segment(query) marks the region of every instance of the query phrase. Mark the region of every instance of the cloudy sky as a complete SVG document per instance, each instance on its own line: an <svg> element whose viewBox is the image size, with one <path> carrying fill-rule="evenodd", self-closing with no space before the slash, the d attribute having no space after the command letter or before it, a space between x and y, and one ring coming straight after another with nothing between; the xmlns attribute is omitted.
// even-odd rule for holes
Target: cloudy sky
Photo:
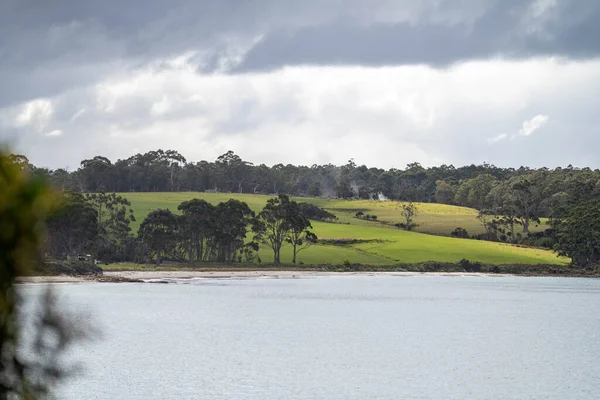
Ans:
<svg viewBox="0 0 600 400"><path fill-rule="evenodd" d="M252 163L341 164L352 158L359 164L401 168L414 160L424 165L490 163L502 166L600 166L600 23L600 2L596 0L207 0L89 0L0 0L0 138L41 166L77 168L81 159L103 154L114 160L158 148L179 150L188 160L213 159L230 149Z"/></svg>

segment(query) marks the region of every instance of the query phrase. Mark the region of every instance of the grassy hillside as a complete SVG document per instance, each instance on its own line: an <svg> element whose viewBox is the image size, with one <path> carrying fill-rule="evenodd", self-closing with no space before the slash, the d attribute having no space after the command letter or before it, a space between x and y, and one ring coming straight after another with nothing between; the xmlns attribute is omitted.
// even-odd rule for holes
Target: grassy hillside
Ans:
<svg viewBox="0 0 600 400"><path fill-rule="evenodd" d="M470 260L496 264L511 263L533 264L542 263L566 263L566 260L557 258L552 252L538 249L522 248L505 244L427 235L418 232L446 235L458 226L465 228L471 233L478 233L482 230L476 218L477 211L468 208L434 204L418 204L420 214L415 221L420 225L417 232L406 232L378 222L371 222L353 218L356 212L361 211L367 214L377 215L379 220L393 223L401 221L399 203L362 200L348 200L305 198L296 198L295 200L313 203L334 213L339 217L339 223L329 223L313 222L314 230L320 239L337 239L338 245L322 245L314 246L300 253L298 259L306 264L340 264L345 258L354 263L381 264L419 262L431 260L455 262L465 258ZM137 221L134 230L150 211L159 208L168 208L175 211L181 202L194 198L199 198L215 203L233 198L245 201L254 211L260 211L270 196L261 195L209 193L126 193L122 194L131 201ZM272 253L266 248L260 251L260 258L266 262L272 259ZM291 262L291 253L289 247L284 247L282 254L282 262ZM355 239L352 242L345 239Z"/></svg>

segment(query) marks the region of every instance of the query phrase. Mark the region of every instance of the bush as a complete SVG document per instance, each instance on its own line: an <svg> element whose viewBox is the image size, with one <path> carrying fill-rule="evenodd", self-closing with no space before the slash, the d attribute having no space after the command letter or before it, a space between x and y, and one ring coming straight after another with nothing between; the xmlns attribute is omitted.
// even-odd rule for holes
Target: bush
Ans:
<svg viewBox="0 0 600 400"><path fill-rule="evenodd" d="M549 249L553 249L556 242L556 232L552 229L547 229L540 232L532 232L522 239L521 243L528 246L541 247Z"/></svg>
<svg viewBox="0 0 600 400"><path fill-rule="evenodd" d="M459 261L459 266L463 268L466 272L480 272L482 267L481 263L477 262L472 262L466 259L463 259Z"/></svg>
<svg viewBox="0 0 600 400"><path fill-rule="evenodd" d="M469 238L469 235L466 229L459 227L458 227L452 231L450 235L450 236L458 238Z"/></svg>
<svg viewBox="0 0 600 400"><path fill-rule="evenodd" d="M343 262L344 266L350 266L351 264L351 263L348 259L344 259Z"/></svg>
<svg viewBox="0 0 600 400"><path fill-rule="evenodd" d="M321 208L320 208L313 204L309 203L302 202L298 204L301 214L305 216L307 219L319 221L337 220L338 218L333 214Z"/></svg>
<svg viewBox="0 0 600 400"><path fill-rule="evenodd" d="M483 240L487 241L498 242L500 241L496 234L490 233L483 233L481 234L473 235L472 238L478 240Z"/></svg>

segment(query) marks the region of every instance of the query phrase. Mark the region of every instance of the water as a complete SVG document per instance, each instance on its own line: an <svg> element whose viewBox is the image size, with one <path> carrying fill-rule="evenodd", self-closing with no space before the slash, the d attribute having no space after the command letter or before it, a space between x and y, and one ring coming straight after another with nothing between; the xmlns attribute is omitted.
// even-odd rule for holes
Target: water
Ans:
<svg viewBox="0 0 600 400"><path fill-rule="evenodd" d="M600 280L559 278L477 277L400 277L340 276L301 279L199 280L192 284L78 284L57 286L64 299L93 315L105 338L75 352L74 356L87 366L83 376L64 385L59 397L67 399L454 399L599 399L600 391ZM39 287L29 286L25 290L31 294L39 293Z"/></svg>

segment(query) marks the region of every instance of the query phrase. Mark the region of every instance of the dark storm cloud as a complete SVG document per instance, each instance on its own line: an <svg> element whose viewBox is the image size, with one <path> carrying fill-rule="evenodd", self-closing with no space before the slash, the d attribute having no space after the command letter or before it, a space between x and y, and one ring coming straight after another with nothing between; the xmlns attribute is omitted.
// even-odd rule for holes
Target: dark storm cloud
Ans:
<svg viewBox="0 0 600 400"><path fill-rule="evenodd" d="M337 64L378 65L413 64L446 65L462 60L503 55L510 57L549 55L584 58L600 55L600 2L596 0L560 1L505 0L391 1L387 2L310 0L299 2L268 0L245 1L239 0L136 0L132 1L26 0L0 0L0 93L0 107L43 96L52 96L70 88L94 83L107 75L145 65L153 60L175 56L188 51L199 51L198 69L204 71L237 72L272 69L287 65L310 64L314 65ZM238 46L241 40L251 50L233 65L222 66L222 59L227 57L230 46ZM252 48L252 39L259 36L263 39Z"/></svg>
<svg viewBox="0 0 600 400"><path fill-rule="evenodd" d="M548 2L548 9L535 12L535 2L526 1L504 0L491 5L484 14L470 24L437 24L430 22L415 24L410 22L374 24L357 26L341 20L327 25L306 27L299 29L282 29L269 35L248 53L243 63L237 67L236 71L272 69L287 65L310 64L349 64L373 66L407 64L426 64L436 66L445 66L460 61L500 56L519 59L535 56L563 56L569 58L593 58L600 55L600 1Z"/></svg>

